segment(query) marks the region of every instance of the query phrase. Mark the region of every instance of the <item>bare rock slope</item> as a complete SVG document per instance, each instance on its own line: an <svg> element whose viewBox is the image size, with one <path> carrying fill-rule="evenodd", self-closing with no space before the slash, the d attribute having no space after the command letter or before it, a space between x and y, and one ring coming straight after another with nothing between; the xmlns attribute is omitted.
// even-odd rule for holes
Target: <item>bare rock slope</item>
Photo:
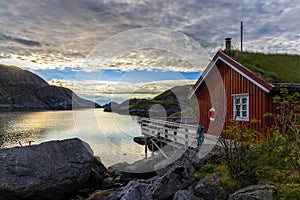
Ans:
<svg viewBox="0 0 300 200"><path fill-rule="evenodd" d="M45 81L37 75L26 70L13 66L0 65L0 109L8 108L19 109L34 109L57 110L68 110L74 108L90 108L99 107L99 105L91 101L83 99L78 96L73 92L69 89L50 85Z"/></svg>

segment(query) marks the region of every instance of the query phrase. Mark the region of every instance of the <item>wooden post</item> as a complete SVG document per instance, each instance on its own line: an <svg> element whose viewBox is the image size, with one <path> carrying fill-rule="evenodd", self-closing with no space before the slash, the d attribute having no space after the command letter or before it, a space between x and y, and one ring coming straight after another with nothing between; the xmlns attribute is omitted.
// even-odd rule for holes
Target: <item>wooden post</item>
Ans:
<svg viewBox="0 0 300 200"><path fill-rule="evenodd" d="M147 158L147 147L148 149L147 144L147 137L145 135L145 158Z"/></svg>
<svg viewBox="0 0 300 200"><path fill-rule="evenodd" d="M152 154L151 155L153 158L154 154L154 141L152 139L151 142L152 140L151 144L152 142L152 148L151 146L152 149Z"/></svg>
<svg viewBox="0 0 300 200"><path fill-rule="evenodd" d="M189 139L188 134L188 130L189 129L185 128L185 146L189 147L188 146L189 142L188 141Z"/></svg>

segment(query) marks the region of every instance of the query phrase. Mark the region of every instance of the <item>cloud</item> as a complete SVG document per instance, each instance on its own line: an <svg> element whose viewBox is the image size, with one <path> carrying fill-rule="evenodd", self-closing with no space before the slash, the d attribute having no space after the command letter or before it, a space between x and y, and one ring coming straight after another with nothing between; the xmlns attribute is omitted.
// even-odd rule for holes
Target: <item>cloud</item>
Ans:
<svg viewBox="0 0 300 200"><path fill-rule="evenodd" d="M264 1L256 0L239 0L225 1L213 0L209 1L203 0L191 0L183 2L179 0L143 0L139 1L133 0L57 0L53 1L35 0L20 1L16 0L0 1L0 25L1 29L0 36L1 40L0 47L1 54L0 58L10 58L14 55L21 56L28 61L33 61L38 64L40 68L45 68L44 64L63 67L69 63L75 63L79 65L82 61L97 45L113 35L135 28L150 27L168 28L185 34L201 44L212 55L218 49L223 47L224 37L232 37L234 47L239 49L239 29L240 21L244 21L244 49L254 51L295 53L300 54L300 42L299 38L300 26L300 21L296 20L300 12L300 5L298 0L275 1L271 0ZM141 59L134 63L136 68L144 68L150 61L146 59ZM172 61L171 65L179 71L189 71L197 69L189 66L175 66ZM127 65L123 62L117 61L112 64L123 69L128 69L130 63L134 62L132 58ZM164 66L159 61L157 66Z"/></svg>
<svg viewBox="0 0 300 200"><path fill-rule="evenodd" d="M183 72L195 72L201 70L203 70L206 65L209 61L209 56L204 60L202 66L195 66L188 62L189 61L179 55L164 50L156 49L142 49L144 50L139 50L127 52L122 55L109 61L107 65L100 66L96 67L93 64L91 70L99 69L114 69L114 70L118 69L122 71L131 71L136 69L143 70L153 71L154 70L168 71Z"/></svg>
<svg viewBox="0 0 300 200"><path fill-rule="evenodd" d="M16 42L20 44L22 44L28 46L38 46L38 47L42 45L41 43L37 41L29 40L21 38L17 38L9 36L4 34L0 34L0 40L7 41L11 41Z"/></svg>
<svg viewBox="0 0 300 200"><path fill-rule="evenodd" d="M141 83L118 82L104 81L91 80L87 81L77 81L53 79L48 82L49 84L68 88L74 91L78 94L85 97L89 98L93 100L97 99L99 101L111 101L111 99L117 99L122 100L132 98L152 98L161 93L175 86L182 85L193 85L196 80L170 80L156 81Z"/></svg>

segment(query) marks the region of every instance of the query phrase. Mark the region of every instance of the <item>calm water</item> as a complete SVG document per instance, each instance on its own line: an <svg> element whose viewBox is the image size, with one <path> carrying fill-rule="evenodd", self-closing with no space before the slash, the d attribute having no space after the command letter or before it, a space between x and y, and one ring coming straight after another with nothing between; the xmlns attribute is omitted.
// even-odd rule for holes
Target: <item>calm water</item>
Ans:
<svg viewBox="0 0 300 200"><path fill-rule="evenodd" d="M104 164L107 166L120 162L132 162L140 159L144 157L143 152L143 147L133 142L133 137L141 135L139 124L137 122L137 118L129 116L103 112L102 108L96 110L65 111L51 111L29 112L0 112L0 144L2 148L17 146L24 145L28 145L28 141L33 141L32 144L37 144L45 141L54 140L59 140L69 138L77 137L89 143L93 150L95 155L99 156Z"/></svg>

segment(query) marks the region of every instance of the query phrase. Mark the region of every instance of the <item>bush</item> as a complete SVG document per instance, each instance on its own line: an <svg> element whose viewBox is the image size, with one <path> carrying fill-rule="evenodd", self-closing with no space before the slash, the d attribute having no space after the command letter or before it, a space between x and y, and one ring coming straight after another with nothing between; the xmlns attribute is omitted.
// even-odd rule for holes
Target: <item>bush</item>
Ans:
<svg viewBox="0 0 300 200"><path fill-rule="evenodd" d="M277 182L281 182L285 180L286 176L286 174L285 172L274 168L270 166L261 166L256 168L256 172L255 174L259 184L273 184Z"/></svg>
<svg viewBox="0 0 300 200"><path fill-rule="evenodd" d="M287 192L287 193L284 198L284 200L300 200L300 187L296 188L295 188Z"/></svg>
<svg viewBox="0 0 300 200"><path fill-rule="evenodd" d="M202 166L201 167L199 170L195 171L195 176L199 179L203 178L214 173L215 169L218 165L214 164L206 163L208 164L205 164Z"/></svg>
<svg viewBox="0 0 300 200"><path fill-rule="evenodd" d="M237 180L243 180L245 177L244 173L247 173L247 165L252 162L252 155L251 153L252 145L254 142L254 136L259 134L258 132L247 128L246 125L235 120L233 120L233 124L227 127L223 132L222 137L219 138L219 142L220 142L224 150L224 161L228 168L231 177ZM251 120L251 123L257 123L260 121L255 120Z"/></svg>
<svg viewBox="0 0 300 200"><path fill-rule="evenodd" d="M200 168L200 172L202 173L206 173L211 174L215 171L213 170L218 166L216 164L212 164L208 163L204 165Z"/></svg>

